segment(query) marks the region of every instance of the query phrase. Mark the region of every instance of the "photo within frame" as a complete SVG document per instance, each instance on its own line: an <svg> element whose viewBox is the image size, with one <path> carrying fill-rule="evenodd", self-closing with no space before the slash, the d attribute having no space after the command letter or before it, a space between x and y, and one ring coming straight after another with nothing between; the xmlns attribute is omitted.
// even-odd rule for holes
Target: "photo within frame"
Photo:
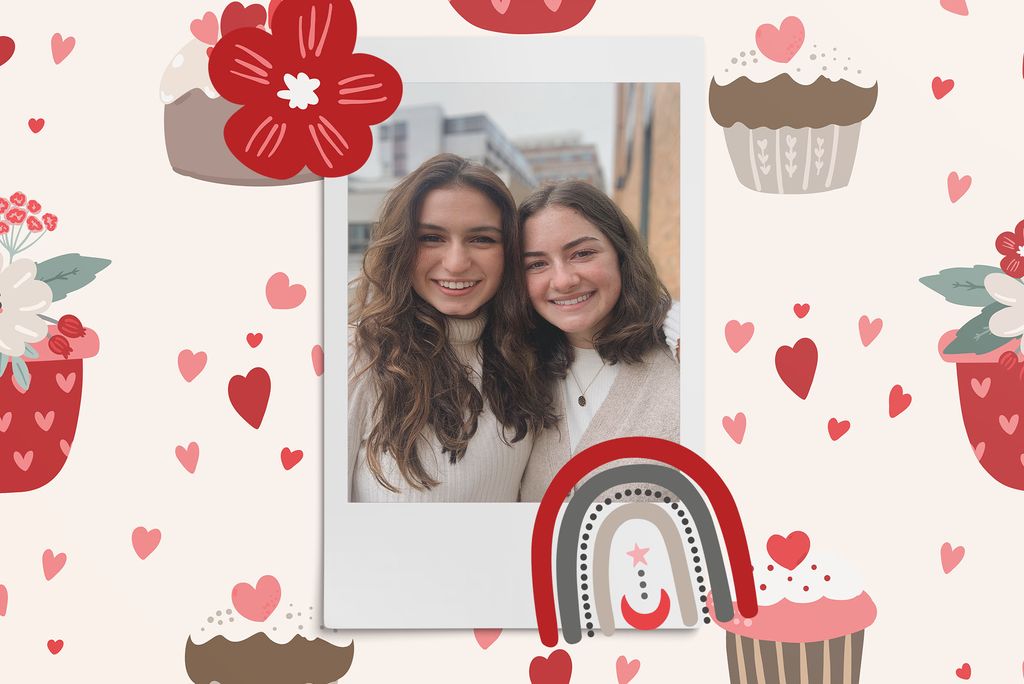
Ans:
<svg viewBox="0 0 1024 684"><path fill-rule="evenodd" d="M536 505L561 465L588 446L621 436L654 436L700 448L703 436L702 140L682 140L700 134L701 42L693 39L643 40L668 61L608 57L639 41L631 39L574 39L581 61L548 69L558 47L547 37L530 37L526 50L496 38L452 39L443 46L451 59L416 60L419 39L364 40L398 67L406 85L401 108L374 131L374 154L358 174L325 182L325 624L330 627L531 627L529 537ZM374 561L371 568L349 557L353 550ZM473 53L472 64L454 57Z"/></svg>

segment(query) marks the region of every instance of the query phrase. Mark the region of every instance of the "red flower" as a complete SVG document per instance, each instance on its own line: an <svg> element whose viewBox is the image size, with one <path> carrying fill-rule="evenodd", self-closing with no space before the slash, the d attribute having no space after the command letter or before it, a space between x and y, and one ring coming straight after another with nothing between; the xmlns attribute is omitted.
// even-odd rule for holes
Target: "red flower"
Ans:
<svg viewBox="0 0 1024 684"><path fill-rule="evenodd" d="M34 216L30 216L27 221L28 225L28 230L34 232L40 232L43 230L43 226L41 222Z"/></svg>
<svg viewBox="0 0 1024 684"><path fill-rule="evenodd" d="M24 209L16 208L12 208L7 213L5 218L13 224L20 224L24 222L27 215Z"/></svg>
<svg viewBox="0 0 1024 684"><path fill-rule="evenodd" d="M56 216L50 213L43 214L43 223L48 231L53 231L57 228L58 219Z"/></svg>
<svg viewBox="0 0 1024 684"><path fill-rule="evenodd" d="M15 205L19 207L23 206L26 200L26 196L21 191L13 193L10 197L11 202Z"/></svg>
<svg viewBox="0 0 1024 684"><path fill-rule="evenodd" d="M4 214L10 206L10 204L6 198L0 197L0 214Z"/></svg>
<svg viewBox="0 0 1024 684"><path fill-rule="evenodd" d="M33 199L28 201L27 206L28 210L33 214L37 214L41 209L41 205L35 200Z"/></svg>
<svg viewBox="0 0 1024 684"><path fill-rule="evenodd" d="M1004 256L1000 263L1002 270L1008 275L1015 278L1024 277L1024 219L1015 226L1014 232L1003 232L997 238L995 244L997 251Z"/></svg>
<svg viewBox="0 0 1024 684"><path fill-rule="evenodd" d="M247 167L264 176L280 179L290 178L306 167L319 176L332 177L347 175L363 165L371 152L372 140L369 126L387 119L397 107L403 90L400 76L387 62L368 54L352 54L356 37L356 18L350 0L284 0L272 11L272 34L259 28L245 27L230 32L214 46L208 70L215 89L228 100L244 105L225 123L224 139L231 152Z"/></svg>

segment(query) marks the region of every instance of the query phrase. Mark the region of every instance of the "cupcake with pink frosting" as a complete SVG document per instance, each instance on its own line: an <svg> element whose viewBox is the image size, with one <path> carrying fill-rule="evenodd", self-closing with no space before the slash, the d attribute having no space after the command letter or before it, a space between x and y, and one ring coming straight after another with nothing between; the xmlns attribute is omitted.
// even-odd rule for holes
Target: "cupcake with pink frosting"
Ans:
<svg viewBox="0 0 1024 684"><path fill-rule="evenodd" d="M811 551L809 538L802 532L794 532L786 537L774 534L767 543L767 554L752 559L759 607L755 618L743 618L738 611L732 621L718 624L727 631L727 651L731 684L770 682L812 684L855 684L859 683L865 629L873 623L876 616L876 606L864 590L856 573L846 564L832 556Z"/></svg>

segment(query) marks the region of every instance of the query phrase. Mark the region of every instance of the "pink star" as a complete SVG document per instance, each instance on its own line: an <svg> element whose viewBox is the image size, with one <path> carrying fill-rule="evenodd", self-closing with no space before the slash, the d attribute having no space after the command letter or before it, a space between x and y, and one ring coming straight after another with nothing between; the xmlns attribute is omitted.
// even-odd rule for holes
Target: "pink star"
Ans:
<svg viewBox="0 0 1024 684"><path fill-rule="evenodd" d="M648 565L645 556L650 550L650 548L641 548L634 542L634 550L626 552L626 555L631 556L633 560L633 567L641 563Z"/></svg>

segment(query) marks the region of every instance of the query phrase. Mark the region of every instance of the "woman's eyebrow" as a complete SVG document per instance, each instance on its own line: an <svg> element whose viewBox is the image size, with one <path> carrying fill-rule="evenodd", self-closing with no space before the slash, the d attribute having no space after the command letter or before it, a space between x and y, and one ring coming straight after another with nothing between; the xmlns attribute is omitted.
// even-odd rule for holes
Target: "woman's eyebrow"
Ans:
<svg viewBox="0 0 1024 684"><path fill-rule="evenodd" d="M592 236L583 236L567 243L562 247L563 251L572 249L582 243L593 240L593 241L597 241L597 238Z"/></svg>
<svg viewBox="0 0 1024 684"><path fill-rule="evenodd" d="M466 232L471 233L491 232L499 234L502 232L500 228L492 226L478 226L467 230ZM434 230L444 232L450 232L446 227L428 223L419 223L418 229Z"/></svg>

